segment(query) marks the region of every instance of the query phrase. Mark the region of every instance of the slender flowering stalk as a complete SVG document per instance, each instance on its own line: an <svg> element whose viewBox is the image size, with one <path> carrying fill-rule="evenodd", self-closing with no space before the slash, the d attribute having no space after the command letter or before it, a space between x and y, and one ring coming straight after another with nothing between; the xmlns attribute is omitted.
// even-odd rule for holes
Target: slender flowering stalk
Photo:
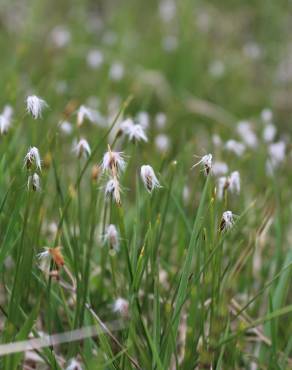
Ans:
<svg viewBox="0 0 292 370"><path fill-rule="evenodd" d="M225 211L222 216L221 222L220 225L220 230L221 232L226 231L230 229L231 229L234 224L234 216L232 212L233 211Z"/></svg>
<svg viewBox="0 0 292 370"><path fill-rule="evenodd" d="M192 168L193 168L201 164L202 165L206 176L211 172L212 168L212 154L208 154L201 157L200 161L195 164Z"/></svg>
<svg viewBox="0 0 292 370"><path fill-rule="evenodd" d="M108 146L108 151L104 154L103 158L102 165L101 165L104 172L109 171L111 171L114 176L119 174L119 172L124 170L126 166L126 163L123 157L123 153L121 152L116 152L111 150L110 146Z"/></svg>
<svg viewBox="0 0 292 370"><path fill-rule="evenodd" d="M112 224L110 224L106 229L106 231L104 237L104 242L108 244L110 248L117 252L119 251L120 242L119 241L119 235L116 226Z"/></svg>
<svg viewBox="0 0 292 370"><path fill-rule="evenodd" d="M73 147L73 152L80 158L82 156L86 158L90 157L91 151L89 144L86 139L81 139L79 142L74 144Z"/></svg>
<svg viewBox="0 0 292 370"><path fill-rule="evenodd" d="M48 107L48 104L42 99L34 95L30 96L28 96L26 100L26 106L27 112L31 114L35 120L42 117L42 112L44 108Z"/></svg>
<svg viewBox="0 0 292 370"><path fill-rule="evenodd" d="M24 159L24 164L28 170L29 169L33 166L33 163L39 171L40 169L41 171L41 161L39 151L36 147L30 147Z"/></svg>
<svg viewBox="0 0 292 370"><path fill-rule="evenodd" d="M40 178L38 174L37 173L33 173L35 174L29 176L28 179L27 185L28 189L32 188L33 191L40 191L41 189L40 182Z"/></svg>
<svg viewBox="0 0 292 370"><path fill-rule="evenodd" d="M150 193L156 188L157 188L161 187L159 182L152 167L149 165L143 165L141 168L141 178L147 191Z"/></svg>

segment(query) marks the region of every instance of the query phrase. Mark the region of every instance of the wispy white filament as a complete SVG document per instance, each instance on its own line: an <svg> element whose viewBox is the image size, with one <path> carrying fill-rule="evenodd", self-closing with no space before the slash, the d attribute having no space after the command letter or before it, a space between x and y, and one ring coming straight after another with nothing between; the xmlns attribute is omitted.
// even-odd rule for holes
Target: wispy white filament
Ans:
<svg viewBox="0 0 292 370"><path fill-rule="evenodd" d="M27 112L31 114L35 120L42 117L42 112L44 108L48 107L48 104L42 98L35 96L37 95L31 95L33 96L28 96L26 100L26 106Z"/></svg>

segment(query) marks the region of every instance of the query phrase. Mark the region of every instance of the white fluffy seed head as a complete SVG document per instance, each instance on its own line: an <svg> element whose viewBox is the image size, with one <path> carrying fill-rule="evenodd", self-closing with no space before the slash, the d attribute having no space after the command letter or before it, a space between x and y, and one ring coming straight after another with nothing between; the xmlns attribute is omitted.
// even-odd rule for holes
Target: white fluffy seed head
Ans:
<svg viewBox="0 0 292 370"><path fill-rule="evenodd" d="M277 132L276 127L271 123L269 123L265 125L262 135L264 141L268 143L272 142L273 141L275 137Z"/></svg>
<svg viewBox="0 0 292 370"><path fill-rule="evenodd" d="M229 151L234 153L235 154L240 157L241 156L244 154L245 150L246 149L244 144L235 140L231 139L232 140L228 140L225 144L225 149Z"/></svg>
<svg viewBox="0 0 292 370"><path fill-rule="evenodd" d="M170 140L168 136L164 134L160 134L155 137L155 145L158 151L162 153L164 153L168 151L170 147Z"/></svg>
<svg viewBox="0 0 292 370"><path fill-rule="evenodd" d="M41 189L40 182L40 178L38 174L36 172L28 177L28 181L27 183L28 189L32 189L34 191L40 191Z"/></svg>
<svg viewBox="0 0 292 370"><path fill-rule="evenodd" d="M101 166L104 172L111 171L117 172L117 173L124 170L126 166L126 163L123 157L123 153L119 152L111 151L109 147L109 150L104 154Z"/></svg>
<svg viewBox="0 0 292 370"><path fill-rule="evenodd" d="M69 361L68 365L65 370L83 370L83 368L80 363L81 362L79 362L74 358L73 358Z"/></svg>
<svg viewBox="0 0 292 370"><path fill-rule="evenodd" d="M135 124L133 120L129 118L120 123L120 131L127 136L128 136L129 140L134 141L143 141L147 142L148 140L144 128L139 124Z"/></svg>
<svg viewBox="0 0 292 370"><path fill-rule="evenodd" d="M275 167L279 165L283 160L284 162L285 156L286 146L285 142L281 141L274 143L269 145L268 150L268 152L272 166Z"/></svg>
<svg viewBox="0 0 292 370"><path fill-rule="evenodd" d="M109 76L111 80L115 81L119 81L123 78L124 74L124 67L122 63L118 62L114 62L111 66L109 72Z"/></svg>
<svg viewBox="0 0 292 370"><path fill-rule="evenodd" d="M112 224L110 224L106 229L106 231L104 237L104 241L108 244L111 249L117 252L119 249L120 244L119 241L119 235L116 226Z"/></svg>
<svg viewBox="0 0 292 370"><path fill-rule="evenodd" d="M37 119L42 117L42 112L44 108L48 107L48 104L42 98L35 96L37 95L31 95L33 96L28 96L26 100L26 106L27 112L31 114L34 119Z"/></svg>
<svg viewBox="0 0 292 370"><path fill-rule="evenodd" d="M219 147L222 145L222 141L219 135L218 134L214 134L212 137L212 141L214 145L214 146Z"/></svg>
<svg viewBox="0 0 292 370"><path fill-rule="evenodd" d="M34 165L35 165L37 169L41 170L41 161L39 151L36 147L30 147L24 159L24 165L29 169Z"/></svg>
<svg viewBox="0 0 292 370"><path fill-rule="evenodd" d="M232 211L225 211L222 216L222 219L220 225L220 230L222 231L226 231L233 227L234 221L234 217Z"/></svg>
<svg viewBox="0 0 292 370"><path fill-rule="evenodd" d="M150 120L148 112L142 111L138 113L135 119L136 122L140 125L141 125L144 130L145 130L149 128Z"/></svg>
<svg viewBox="0 0 292 370"><path fill-rule="evenodd" d="M126 119L120 123L119 128L122 132L123 133L126 135L128 135L134 125L134 121L130 118L128 118Z"/></svg>
<svg viewBox="0 0 292 370"><path fill-rule="evenodd" d="M238 171L233 171L230 175L228 181L229 179L229 188L231 193L239 194L240 192L240 175Z"/></svg>
<svg viewBox="0 0 292 370"><path fill-rule="evenodd" d="M128 317L129 313L129 302L125 299L120 297L116 299L113 305L113 312L120 314L121 316L125 318Z"/></svg>
<svg viewBox="0 0 292 370"><path fill-rule="evenodd" d="M238 171L234 171L227 177L221 177L218 179L217 194L218 198L221 200L223 199L224 193L227 190L235 194L239 194L240 190L240 175Z"/></svg>
<svg viewBox="0 0 292 370"><path fill-rule="evenodd" d="M161 112L160 112L156 114L155 119L155 123L157 128L160 129L160 130L165 128L167 122L167 118L165 113Z"/></svg>
<svg viewBox="0 0 292 370"><path fill-rule="evenodd" d="M225 175L228 171L228 165L226 163L222 162L214 162L212 166L212 173L216 176L220 176Z"/></svg>
<svg viewBox="0 0 292 370"><path fill-rule="evenodd" d="M57 25L59 26L54 27L51 32L50 34L50 38L53 45L57 48L63 48L68 45L71 39L71 35L69 29L68 29L62 25Z"/></svg>
<svg viewBox="0 0 292 370"><path fill-rule="evenodd" d="M128 133L129 140L134 141L142 141L147 142L148 140L148 139L144 130L142 126L138 124L134 124L133 126L129 128Z"/></svg>
<svg viewBox="0 0 292 370"><path fill-rule="evenodd" d="M4 106L2 113L8 120L11 120L13 115L13 110L12 106L11 106L8 104Z"/></svg>
<svg viewBox="0 0 292 370"><path fill-rule="evenodd" d="M90 146L86 139L81 139L79 142L74 144L73 147L73 151L79 158L82 156L86 158L87 158L90 156L91 152Z"/></svg>
<svg viewBox="0 0 292 370"><path fill-rule="evenodd" d="M141 168L140 175L141 173L141 178L147 191L150 193L156 188L160 188L160 184L157 178L153 169L150 165L143 165Z"/></svg>
<svg viewBox="0 0 292 370"><path fill-rule="evenodd" d="M119 182L116 176L107 182L105 188L105 194L106 198L113 198L118 205L120 205L121 204L120 191L121 193L120 186Z"/></svg>
<svg viewBox="0 0 292 370"><path fill-rule="evenodd" d="M63 121L59 123L59 127L63 134L64 133L66 135L70 135L73 131L73 129L72 124L68 121Z"/></svg>
<svg viewBox="0 0 292 370"><path fill-rule="evenodd" d="M41 252L36 255L38 256L36 256L39 262L39 266L40 270L44 272L45 273L49 273L50 269L51 255L49 251L49 248L43 248L45 249Z"/></svg>
<svg viewBox="0 0 292 370"><path fill-rule="evenodd" d="M252 129L251 124L250 122L246 121L241 121L238 123L237 130L237 131L243 142L249 147L254 148L257 146L258 142L257 136L256 135Z"/></svg>
<svg viewBox="0 0 292 370"><path fill-rule="evenodd" d="M261 114L261 118L264 123L271 123L273 119L273 113L271 109L267 108L266 108L262 110Z"/></svg>
<svg viewBox="0 0 292 370"><path fill-rule="evenodd" d="M77 113L77 126L80 127L83 123L85 119L86 119L91 122L94 122L94 114L92 110L88 107L83 105L81 105L78 110Z"/></svg>
<svg viewBox="0 0 292 370"><path fill-rule="evenodd" d="M93 49L88 52L86 59L88 66L92 68L92 69L96 69L99 68L103 63L104 61L104 57L103 52L97 49Z"/></svg>
<svg viewBox="0 0 292 370"><path fill-rule="evenodd" d="M0 117L0 134L3 135L7 133L11 124L11 120L7 118L4 114L1 114Z"/></svg>
<svg viewBox="0 0 292 370"><path fill-rule="evenodd" d="M229 185L228 178L224 176L223 178L223 176L218 179L217 192L217 197L221 200L223 199L224 193L226 189L227 189Z"/></svg>
<svg viewBox="0 0 292 370"><path fill-rule="evenodd" d="M209 153L209 154L202 156L200 160L194 165L193 164L193 168L201 164L203 168L205 175L207 175L211 172L212 168L212 154Z"/></svg>

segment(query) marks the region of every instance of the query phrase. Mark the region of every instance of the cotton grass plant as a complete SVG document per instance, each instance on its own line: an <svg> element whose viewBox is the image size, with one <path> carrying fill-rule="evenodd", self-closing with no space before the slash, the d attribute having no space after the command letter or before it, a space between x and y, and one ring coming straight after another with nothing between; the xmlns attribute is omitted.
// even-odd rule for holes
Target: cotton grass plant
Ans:
<svg viewBox="0 0 292 370"><path fill-rule="evenodd" d="M103 2L102 12L85 2L69 5L64 1L53 5L45 1L23 9L7 3L2 25L10 38L1 37L3 82L0 111L1 154L0 167L0 223L1 227L0 268L0 367L4 369L218 369L289 369L292 365L291 340L291 195L291 130L285 125L291 117L286 101L288 75L283 77L282 59L275 67L275 36L287 21L278 4L231 4L225 0L219 6L162 0L156 5L127 1L116 7ZM269 25L259 30L256 21L253 35L246 25L251 23L250 13L256 20L264 16ZM149 29L147 34L138 30L137 19ZM7 57L12 45L16 47L15 61ZM262 41L242 39L247 34ZM15 16L19 11L26 22ZM37 90L41 97L29 94ZM269 77L276 68L274 79Z"/></svg>

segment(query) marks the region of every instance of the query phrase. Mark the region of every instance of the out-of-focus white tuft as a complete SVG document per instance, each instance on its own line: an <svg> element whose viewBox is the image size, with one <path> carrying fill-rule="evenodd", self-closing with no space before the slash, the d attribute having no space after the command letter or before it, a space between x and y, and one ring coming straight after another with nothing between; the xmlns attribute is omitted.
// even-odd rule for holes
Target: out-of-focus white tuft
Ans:
<svg viewBox="0 0 292 370"><path fill-rule="evenodd" d="M232 152L238 156L240 156L239 157L243 155L246 149L245 145L242 143L232 139L230 140L228 140L225 144L225 149L228 151Z"/></svg>
<svg viewBox="0 0 292 370"><path fill-rule="evenodd" d="M26 100L26 106L27 112L31 114L35 120L42 117L42 111L49 105L43 99L35 95L31 95L33 96L28 96Z"/></svg>
<svg viewBox="0 0 292 370"><path fill-rule="evenodd" d="M51 33L50 34L50 39L53 45L58 48L63 48L68 45L71 40L71 35L70 31L64 26L60 25L52 29Z"/></svg>
<svg viewBox="0 0 292 370"><path fill-rule="evenodd" d="M166 153L169 150L170 146L170 141L169 137L165 134L160 134L155 137L155 145L158 151L162 153Z"/></svg>
<svg viewBox="0 0 292 370"><path fill-rule="evenodd" d="M104 56L102 52L100 50L96 49L93 49L88 52L86 59L88 66L93 69L97 69L100 68L104 61Z"/></svg>
<svg viewBox="0 0 292 370"><path fill-rule="evenodd" d="M257 146L258 142L257 136L256 135L252 129L251 124L249 121L239 121L237 127L237 131L241 139L247 146L251 148L255 148Z"/></svg>
<svg viewBox="0 0 292 370"><path fill-rule="evenodd" d="M220 176L225 175L228 171L228 166L225 162L221 162L217 161L219 162L214 162L212 168L212 173L216 176Z"/></svg>
<svg viewBox="0 0 292 370"><path fill-rule="evenodd" d="M129 302L125 299L120 297L118 298L117 298L113 304L113 312L120 314L123 318L127 318L129 314Z"/></svg>

